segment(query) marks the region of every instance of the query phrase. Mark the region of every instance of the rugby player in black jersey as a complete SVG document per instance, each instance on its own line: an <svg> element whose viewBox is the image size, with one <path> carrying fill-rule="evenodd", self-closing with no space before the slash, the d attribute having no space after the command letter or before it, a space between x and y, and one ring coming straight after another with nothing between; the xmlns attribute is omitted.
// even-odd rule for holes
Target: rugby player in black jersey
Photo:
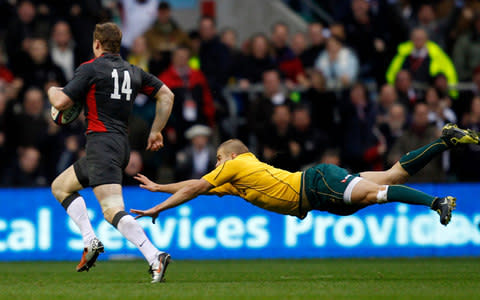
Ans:
<svg viewBox="0 0 480 300"><path fill-rule="evenodd" d="M53 87L49 89L48 96L51 104L60 111L70 107L76 102L83 102L87 121L87 134L86 156L81 158L57 177L52 184L52 193L80 229L84 243L83 257L77 267L77 271L88 271L94 264L99 254L104 251L104 246L95 235L88 217L84 200L78 191L91 186L101 206L105 219L113 225L119 232L139 249L149 263L152 276L152 283L162 281L171 256L155 248L135 219L125 212L121 186L123 170L127 166L130 153L127 131L128 119L138 92L156 98L156 113L147 143L147 150L156 151L163 147L163 138L161 133L171 113L174 96L170 89L154 76L123 60L119 55L122 33L118 26L113 23L97 24L93 36L93 49L95 58L80 65L75 72L74 78L63 88Z"/></svg>

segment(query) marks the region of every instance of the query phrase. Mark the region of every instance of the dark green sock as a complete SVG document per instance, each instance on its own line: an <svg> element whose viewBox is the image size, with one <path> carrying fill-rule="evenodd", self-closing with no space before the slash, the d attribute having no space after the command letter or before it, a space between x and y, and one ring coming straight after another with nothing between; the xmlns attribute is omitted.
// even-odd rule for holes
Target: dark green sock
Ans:
<svg viewBox="0 0 480 300"><path fill-rule="evenodd" d="M409 175L414 175L433 159L437 155L448 149L448 147L444 141L440 138L420 148L409 152L403 156L399 161L402 167L406 170Z"/></svg>
<svg viewBox="0 0 480 300"><path fill-rule="evenodd" d="M422 205L426 206L431 207L436 197L429 195L425 193L403 185L389 185L387 193L387 202L399 202L411 204Z"/></svg>

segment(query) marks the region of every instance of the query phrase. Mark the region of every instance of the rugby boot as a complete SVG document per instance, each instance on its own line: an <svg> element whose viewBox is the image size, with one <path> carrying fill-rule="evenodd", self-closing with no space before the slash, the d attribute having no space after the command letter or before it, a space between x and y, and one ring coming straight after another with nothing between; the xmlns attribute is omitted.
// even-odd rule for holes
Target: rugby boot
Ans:
<svg viewBox="0 0 480 300"><path fill-rule="evenodd" d="M461 144L480 144L480 139L477 133L470 129L463 129L459 128L456 124L449 123L444 126L442 130L442 134L441 137L445 142L449 148L451 148Z"/></svg>
<svg viewBox="0 0 480 300"><path fill-rule="evenodd" d="M151 275L152 279L151 283L156 283L165 281L164 276L169 263L170 263L171 259L171 258L170 254L164 252L164 253L159 254L157 259L150 267L149 272Z"/></svg>
<svg viewBox="0 0 480 300"><path fill-rule="evenodd" d="M432 210L435 210L440 216L440 223L446 226L450 221L452 216L452 211L455 209L456 205L456 198L451 196L445 196L447 197L440 198L436 198L433 204L432 205Z"/></svg>
<svg viewBox="0 0 480 300"><path fill-rule="evenodd" d="M95 264L95 263L99 255L99 254L104 252L104 246L100 240L96 238L94 238L88 247L84 248L83 254L80 262L77 266L76 268L77 272L89 271L89 269L96 265Z"/></svg>

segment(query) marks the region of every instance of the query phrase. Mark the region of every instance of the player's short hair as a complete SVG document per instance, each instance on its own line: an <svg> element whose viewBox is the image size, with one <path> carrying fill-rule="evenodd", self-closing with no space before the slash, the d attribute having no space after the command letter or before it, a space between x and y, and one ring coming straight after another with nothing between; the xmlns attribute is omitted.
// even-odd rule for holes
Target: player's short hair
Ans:
<svg viewBox="0 0 480 300"><path fill-rule="evenodd" d="M120 48L122 37L122 33L120 29L117 24L110 22L106 22L108 23L97 24L94 31L93 38L94 40L98 40L102 46L105 51L112 53L120 53Z"/></svg>
<svg viewBox="0 0 480 300"><path fill-rule="evenodd" d="M218 149L223 149L227 155L228 154L234 153L238 155L249 152L248 148L243 142L238 139L229 139L221 144Z"/></svg>

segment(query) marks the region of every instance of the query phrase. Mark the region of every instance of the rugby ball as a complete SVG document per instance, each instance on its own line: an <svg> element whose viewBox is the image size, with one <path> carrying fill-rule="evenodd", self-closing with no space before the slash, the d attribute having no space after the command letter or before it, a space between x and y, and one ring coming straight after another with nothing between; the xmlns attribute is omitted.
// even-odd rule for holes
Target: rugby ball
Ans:
<svg viewBox="0 0 480 300"><path fill-rule="evenodd" d="M74 121L80 114L83 108L83 104L80 102L75 102L73 106L65 110L61 111L52 106L51 109L51 116L54 122L58 125L65 125L70 123Z"/></svg>

